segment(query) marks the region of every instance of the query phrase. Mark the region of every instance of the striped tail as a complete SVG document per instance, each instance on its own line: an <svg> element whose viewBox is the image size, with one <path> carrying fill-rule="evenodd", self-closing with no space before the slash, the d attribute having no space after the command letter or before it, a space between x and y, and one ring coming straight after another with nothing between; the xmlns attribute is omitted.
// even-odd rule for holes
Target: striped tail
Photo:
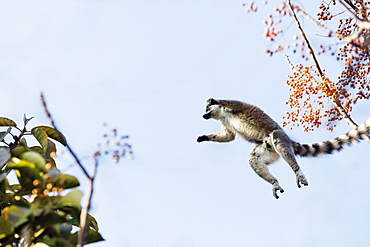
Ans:
<svg viewBox="0 0 370 247"><path fill-rule="evenodd" d="M293 142L293 146L295 154L304 157L314 157L323 155L327 154L331 154L334 152L339 151L346 147L350 146L351 144L355 144L359 142L359 140L364 139L365 136L370 133L370 117L366 122L360 125L355 129L353 129L347 133L336 138L335 139L322 142L308 144L304 144Z"/></svg>

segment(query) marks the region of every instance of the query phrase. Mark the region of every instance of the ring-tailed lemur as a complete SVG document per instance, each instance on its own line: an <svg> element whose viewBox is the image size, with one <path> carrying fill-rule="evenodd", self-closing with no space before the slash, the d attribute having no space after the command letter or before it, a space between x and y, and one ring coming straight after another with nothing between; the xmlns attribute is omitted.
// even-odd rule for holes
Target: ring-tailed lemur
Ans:
<svg viewBox="0 0 370 247"><path fill-rule="evenodd" d="M310 144L303 144L292 141L279 125L259 108L255 106L234 100L216 100L209 98L206 104L206 112L203 116L204 119L211 119L220 120L222 124L221 132L216 134L204 135L198 137L197 142L209 141L220 142L229 142L235 139L235 135L238 135L247 141L258 144L252 150L249 156L248 161L255 172L263 179L272 184L273 196L278 199L277 191L284 192L277 179L268 170L267 165L273 163L281 156L290 166L296 174L296 183L300 189L301 185L307 186L308 182L295 159L295 155L299 155L305 157L309 156L313 157L325 154L330 154L335 151L339 151L344 147L352 143L357 143L362 137L370 132L370 118L365 123L345 134L329 141Z"/></svg>

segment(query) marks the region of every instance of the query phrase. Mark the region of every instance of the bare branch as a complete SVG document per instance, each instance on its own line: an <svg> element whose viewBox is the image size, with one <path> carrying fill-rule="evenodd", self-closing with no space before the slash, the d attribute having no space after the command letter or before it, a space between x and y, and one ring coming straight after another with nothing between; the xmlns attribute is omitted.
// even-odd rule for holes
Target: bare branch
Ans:
<svg viewBox="0 0 370 247"><path fill-rule="evenodd" d="M94 181L96 174L98 166L98 162L95 158L95 166L94 171L92 176L90 176L85 168L82 164L80 160L72 149L68 143L67 143L66 147L71 154L74 158L76 162L79 166L85 175L88 179L89 183L88 184L88 190L87 192L85 205L82 209L80 215L80 231L78 235L78 240L77 247L81 247L85 244L87 232L89 227L87 223L88 221L88 212L91 206L92 197L93 193L93 189ZM59 132L54 120L51 115L50 111L48 110L46 102L43 93L41 93L40 96L46 114L50 120L52 125L56 131L57 130L59 134Z"/></svg>
<svg viewBox="0 0 370 247"><path fill-rule="evenodd" d="M361 18L349 8L346 4L341 1L343 0L339 0L339 2L355 19L359 21L359 27L357 32L356 33L349 36L343 38L346 42L350 43L354 41L359 38L364 30L370 30L370 22L366 20ZM352 5L350 5L348 1L344 1L348 4L353 8ZM354 9L357 10L357 8Z"/></svg>
<svg viewBox="0 0 370 247"><path fill-rule="evenodd" d="M51 115L50 111L48 110L47 105L43 94L41 91L40 96L40 98L44 109L47 116L51 122L51 124L55 130L59 131L56 125L54 120ZM67 142L67 143L66 147L77 163L85 175L86 177L90 179L90 176L85 168L82 164L80 160Z"/></svg>
<svg viewBox="0 0 370 247"><path fill-rule="evenodd" d="M339 1L339 3L343 5L346 10L353 16L354 16L354 18L360 21L361 21L363 20L359 18L356 13L355 13L345 4L340 0ZM356 11L359 10L351 3L350 5L349 1L344 1L349 5Z"/></svg>
<svg viewBox="0 0 370 247"><path fill-rule="evenodd" d="M359 22L358 24L358 28L357 32L349 36L345 36L339 33L332 30L313 18L308 14L304 11L295 6L295 11L299 13L306 18L317 25L330 33L335 35L339 38L343 40L348 43L352 43L353 42L360 37L364 30L370 30L370 22L368 21L366 16L364 16L364 19L359 17L359 16L350 9L346 4L341 1L343 0L339 0L339 1L350 14ZM350 2L345 0L342 1L346 2L349 6L356 11L359 9Z"/></svg>
<svg viewBox="0 0 370 247"><path fill-rule="evenodd" d="M318 26L329 32L330 34L334 34L338 37L342 39L345 38L342 34L335 32L329 28L322 24L318 21L311 17L311 16L301 9L298 9L298 12L303 16L309 20L314 23Z"/></svg>
<svg viewBox="0 0 370 247"><path fill-rule="evenodd" d="M354 5L353 5L351 1L347 0L344 0L348 5L356 11L359 9Z"/></svg>

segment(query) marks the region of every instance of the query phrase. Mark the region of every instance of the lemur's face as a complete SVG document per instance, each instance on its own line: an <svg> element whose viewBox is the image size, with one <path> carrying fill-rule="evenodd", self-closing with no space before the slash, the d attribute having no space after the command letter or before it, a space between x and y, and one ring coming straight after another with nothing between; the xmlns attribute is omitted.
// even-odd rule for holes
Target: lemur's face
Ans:
<svg viewBox="0 0 370 247"><path fill-rule="evenodd" d="M212 118L217 120L220 119L221 115L223 111L223 107L219 105L211 105L206 107L206 112L203 116L204 119L208 119Z"/></svg>

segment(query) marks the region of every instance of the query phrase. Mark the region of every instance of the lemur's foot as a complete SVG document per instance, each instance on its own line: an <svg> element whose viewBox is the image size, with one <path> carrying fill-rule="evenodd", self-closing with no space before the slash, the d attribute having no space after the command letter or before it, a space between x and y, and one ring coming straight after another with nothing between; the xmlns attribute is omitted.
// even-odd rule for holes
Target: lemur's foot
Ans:
<svg viewBox="0 0 370 247"><path fill-rule="evenodd" d="M284 191L282 187L280 186L278 182L275 182L272 186L273 196L277 199L279 199L279 196L277 194L278 190L280 193L284 193Z"/></svg>
<svg viewBox="0 0 370 247"><path fill-rule="evenodd" d="M301 188L301 184L305 186L308 186L308 182L305 176L302 172L303 171L299 170L296 173L296 181L298 188Z"/></svg>

